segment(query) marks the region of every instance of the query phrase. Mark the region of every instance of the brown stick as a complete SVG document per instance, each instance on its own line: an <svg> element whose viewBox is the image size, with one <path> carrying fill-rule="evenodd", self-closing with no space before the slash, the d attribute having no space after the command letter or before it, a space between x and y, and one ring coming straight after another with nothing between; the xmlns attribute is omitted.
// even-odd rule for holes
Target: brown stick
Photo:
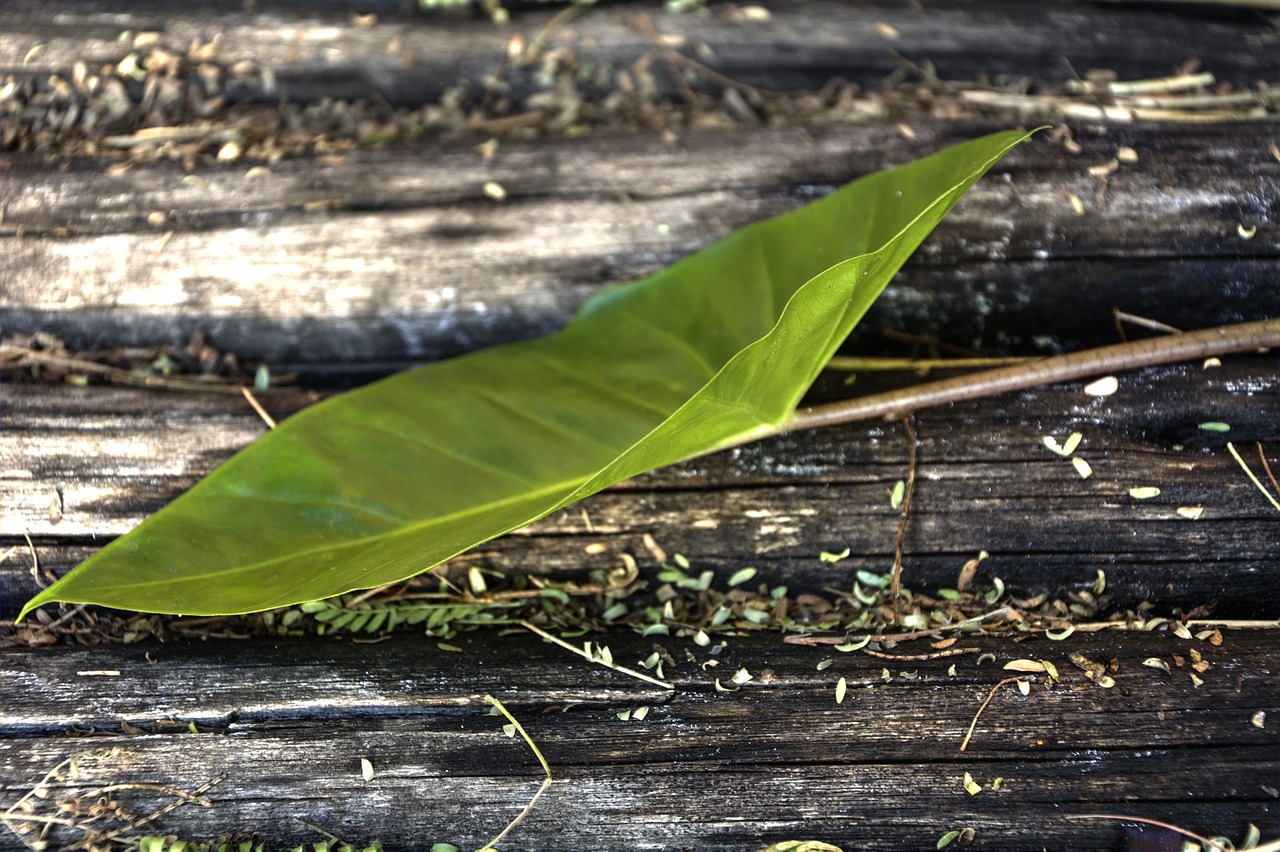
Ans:
<svg viewBox="0 0 1280 852"><path fill-rule="evenodd" d="M925 383L896 391L801 409L778 430L791 431L895 415L958 401L989 397L1006 392L1112 372L1280 346L1280 317L1267 320L1217 327L1162 337L1101 347L959 377Z"/></svg>

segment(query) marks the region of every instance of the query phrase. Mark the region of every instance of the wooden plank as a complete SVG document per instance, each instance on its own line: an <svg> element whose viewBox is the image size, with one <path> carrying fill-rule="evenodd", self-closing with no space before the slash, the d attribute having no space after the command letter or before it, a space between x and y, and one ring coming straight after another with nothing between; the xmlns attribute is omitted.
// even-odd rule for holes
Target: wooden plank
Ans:
<svg viewBox="0 0 1280 852"><path fill-rule="evenodd" d="M683 640L661 640L675 660L665 670L675 689L671 693L604 669L528 636L467 635L454 640L461 653L441 651L426 637L401 635L373 646L340 641L212 642L7 652L0 660L4 682L22 686L7 693L0 756L0 796L11 802L58 761L80 752L119 748L114 760L84 763L83 784L154 783L189 788L220 774L228 778L209 792L215 809L178 808L156 825L195 838L240 828L284 844L314 839L293 815L352 840L381 839L388 848L423 848L431 839L478 847L514 816L539 783L538 765L519 740L507 740L479 697L493 693L517 715L545 754L558 780L505 848L709 848L749 851L782 839L820 838L849 849L903 850L929 847L946 831L970 825L987 848L1024 848L1048 836L1071 848L1116 848L1118 825L1065 820L1066 815L1093 812L1163 817L1208 834L1275 820L1276 726L1249 722L1259 710L1273 717L1280 706L1270 631L1228 631L1221 647L1164 634L1080 634L1063 643L975 637L961 643L991 650L998 659L978 664L976 654L910 662L782 644L777 635L732 637L718 653ZM1010 686L999 692L981 718L969 752L957 751L966 728L1008 659L1040 656L1055 662L1063 683L1021 696ZM1170 676L1141 664L1148 657L1186 656L1193 646L1212 664L1199 688L1176 666ZM1115 664L1117 688L1103 691L1066 660L1070 651ZM617 634L607 638L616 659L630 663L651 653L655 640ZM755 678L731 694L715 690L742 666ZM617 719L618 710L651 708L643 721ZM966 771L984 788L972 797L961 784ZM360 780L361 756L374 764L374 780ZM850 685L843 705L833 699L840 676ZM78 739L59 735L71 725L94 736ZM139 812L165 803L145 792ZM225 678L227 655L236 657L237 678ZM929 652L908 643L890 653ZM115 668L119 677L77 674Z"/></svg>
<svg viewBox="0 0 1280 852"><path fill-rule="evenodd" d="M1210 419L1231 424L1230 438L1252 457L1251 442L1273 436L1280 382L1272 358L1238 357L1213 370L1187 365L1124 375L1118 395L1102 400L1086 397L1077 382L920 413L920 482L907 538L907 585L925 592L952 585L962 563L982 549L993 554L984 566L1024 596L1088 587L1104 568L1118 608L1150 600L1167 609L1214 603L1220 616L1271 617L1279 600L1273 511L1224 450L1224 437L1197 428ZM649 572L655 568L641 541L646 532L724 580L741 566L758 566L771 583L787 583L796 593L849 584L856 569L884 573L891 564L898 520L885 495L906 472L906 441L898 425L872 423L786 435L642 476L484 547L465 562L512 573L576 577L617 564L620 552L635 554ZM77 389L10 384L0 391L9 419L5 445L2 531L11 543L29 532L44 568L61 575L103 543L133 527L266 428L240 399L103 388ZM14 554L0 566L9 616L35 588L26 557ZM1086 436L1078 453L1092 464L1094 475L1086 480L1040 444L1046 433L1063 439L1074 430ZM306 401L302 393L280 392L266 402L276 416L284 416ZM1163 491L1154 501L1133 501L1128 489L1153 484ZM849 548L853 555L836 567L821 561L818 553ZM1201 520L1179 518L1177 508L1203 505ZM60 500L62 519L52 523L48 506Z"/></svg>
<svg viewBox="0 0 1280 852"><path fill-rule="evenodd" d="M690 134L674 148L658 140L511 143L490 163L470 148L353 153L340 164L282 163L264 180L247 181L240 167L203 167L197 172L210 191L182 182L182 170L165 164L110 179L91 168L56 175L28 163L15 165L8 180L15 193L6 210L6 286L0 300L12 328L51 330L77 347L99 344L152 345L203 330L223 349L285 365L435 358L501 341L543 334L561 325L583 298L601 285L650 272L748 222L787 210L855 173L919 156L994 126L931 125L908 142L891 126L764 131L733 136L734 158L725 159L726 134ZM891 327L991 351L1040 352L1110 341L1110 307L1148 313L1186 327L1280 314L1280 295L1269 273L1280 247L1266 204L1277 190L1266 125L1112 128L1092 139L1082 130L1086 153L1076 157L1042 139L1018 150L965 198L897 279L864 328ZM1120 144L1139 149L1141 159L1113 175L1102 203L1093 201L1098 182L1087 169L1111 157ZM512 200L500 205L482 198L481 185L491 178L508 185ZM338 209L307 214L301 208L315 199L342 199ZM139 223L153 209L172 220L159 230ZM1075 215L1067 193L1085 200L1085 216ZM1258 226L1250 240L1238 230Z"/></svg>
<svg viewBox="0 0 1280 852"><path fill-rule="evenodd" d="M1126 78L1163 77L1189 58L1203 58L1220 78L1244 89L1275 71L1255 41L1270 32L1264 19L1235 15L1179 15L1166 10L1083 7L1070 2L1035 6L1006 1L980 4L957 2L927 4L814 2L775 4L768 20L733 22L730 15L668 14L646 2L604 4L573 21L551 45L567 42L586 61L609 70L629 69L652 48L651 36L628 21L632 11L646 11L661 31L681 45L703 46L697 55L710 67L747 85L779 90L818 90L835 76L869 89L902 70L907 62L932 66L943 79L1065 81L1094 68L1107 68ZM437 101L446 88L466 79L475 84L494 72L514 30L530 42L559 9L533 8L519 15L513 27L496 27L481 19L462 16L398 14L399 0L364 0L335 6L297 1L260 3L257 13L236 2L208 3L196 8L169 0L130 9L102 0L56 9L36 0L12 0L6 4L6 41L0 48L0 66L19 76L65 75L78 59L93 67L120 62L134 47L120 32L159 32L164 46L182 55L195 40L218 39L217 60L229 68L240 62L251 62L255 71L228 79L227 95L232 102L380 98L383 103L415 105ZM543 87L537 79L539 64L510 69L506 79L517 102ZM378 13L374 26L359 24L350 14L361 9ZM654 83L671 93L671 83L657 70ZM271 80L263 81L261 68L272 69Z"/></svg>

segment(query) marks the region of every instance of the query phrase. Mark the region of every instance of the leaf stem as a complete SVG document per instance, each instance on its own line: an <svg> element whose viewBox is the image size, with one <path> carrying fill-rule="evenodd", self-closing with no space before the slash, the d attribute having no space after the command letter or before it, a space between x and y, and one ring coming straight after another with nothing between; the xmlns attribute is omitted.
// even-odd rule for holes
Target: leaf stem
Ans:
<svg viewBox="0 0 1280 852"><path fill-rule="evenodd" d="M780 427L779 431L792 431L889 416L959 401L995 396L1001 393L1102 374L1239 352L1280 346L1280 317L1260 321L1216 327L1157 338L1112 345L917 385L895 391L800 409Z"/></svg>

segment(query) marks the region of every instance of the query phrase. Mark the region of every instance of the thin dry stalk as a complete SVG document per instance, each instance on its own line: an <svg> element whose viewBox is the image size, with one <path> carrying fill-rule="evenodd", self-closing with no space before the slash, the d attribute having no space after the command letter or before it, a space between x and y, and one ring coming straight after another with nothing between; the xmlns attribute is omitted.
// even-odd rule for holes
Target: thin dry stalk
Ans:
<svg viewBox="0 0 1280 852"><path fill-rule="evenodd" d="M1025 679L1025 676L1015 676L1003 679L993 686L988 695L974 716L959 749L962 752L966 751L968 745L973 735L980 717L994 697L996 693L1001 687L1011 683L1017 682Z"/></svg>

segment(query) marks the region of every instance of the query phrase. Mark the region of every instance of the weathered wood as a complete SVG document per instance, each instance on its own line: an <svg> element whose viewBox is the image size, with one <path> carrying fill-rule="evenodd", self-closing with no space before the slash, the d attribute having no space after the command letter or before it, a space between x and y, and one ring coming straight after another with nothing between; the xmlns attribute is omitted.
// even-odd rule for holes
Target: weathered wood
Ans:
<svg viewBox="0 0 1280 852"><path fill-rule="evenodd" d="M951 585L962 563L981 549L993 554L984 566L1024 595L1087 587L1103 568L1120 606L1151 600L1165 607L1215 603L1219 616L1270 617L1280 600L1274 512L1225 451L1223 438L1197 428L1205 420L1228 421L1239 445L1273 435L1280 404L1280 379L1273 358L1239 357L1212 371L1189 365L1124 375L1119 394L1103 400L1087 397L1076 382L919 414L920 482L907 538L907 585L926 591ZM895 424L853 424L776 438L645 475L484 547L469 562L506 571L576 576L611 565L626 551L650 564L640 538L652 532L667 550L684 553L724 578L747 564L800 592L847 586L855 570L886 571L891 563L898 519L885 495L906 472L906 440ZM31 533L42 565L60 575L101 544L133 527L265 430L257 416L241 399L121 389L78 389L9 385L2 391L5 410L23 412L6 435L2 532L11 540ZM1043 435L1065 436L1076 429L1086 436L1078 452L1095 470L1087 481L1041 445ZM9 615L34 588L26 559L15 556L0 566L10 597L2 603ZM266 402L281 417L305 402L303 393L281 392ZM1129 488L1153 484L1163 489L1158 501L1133 501ZM836 567L820 561L817 554L849 548L853 555ZM1179 518L1177 507L1204 506L1200 520ZM52 524L47 508L60 498L63 516Z"/></svg>
<svg viewBox="0 0 1280 852"><path fill-rule="evenodd" d="M1226 630L1222 646L1160 632L962 638L992 654L900 661L784 644L776 633L729 637L724 648L622 634L598 637L627 665L664 646L671 693L598 667L527 635L462 634L455 654L416 634L371 644L322 637L18 649L0 654L0 806L8 806L65 757L119 747L112 761L85 760L81 795L112 782L192 787L221 774L213 810L179 807L153 826L200 840L228 830L257 831L273 845L317 840L295 816L356 842L379 838L391 849L420 849L439 839L476 849L517 813L542 780L535 759L483 712L486 692L510 706L546 754L558 781L503 848L756 849L783 839L817 838L851 849L916 850L969 825L983 849L1121 848L1120 825L1063 819L1086 811L1162 818L1209 835L1275 825L1280 688L1273 631ZM886 94L876 124L699 131L633 116L585 140L504 138L491 159L436 127L416 142L324 159L283 159L250 181L241 164L154 162L108 176L105 161L6 156L0 304L5 332L51 330L77 348L184 341L198 328L241 357L306 368L319 387L556 328L599 286L645 274L747 222L790 209L856 176L1011 123L968 116L942 85ZM1085 590L1104 569L1115 608L1151 601L1161 614L1212 607L1215 617L1274 619L1280 599L1276 514L1200 422L1224 420L1249 460L1280 418L1280 379L1273 354L1123 374L1117 395L1093 400L1072 383L919 414L920 482L905 534L905 586L927 593L953 584L963 562L985 548L983 568L1020 596ZM1113 306L1189 328L1280 314L1272 124L1072 125L1079 155L1044 136L1017 151L971 193L896 280L850 343L858 352L902 354L879 331L905 331L989 352L1040 353L1113 342ZM1073 4L776 2L766 24L662 14L654 4L602 3L556 37L602 71L573 85L590 99L653 47L628 15L639 7L711 68L765 89L817 88L836 75L868 88L914 63L932 63L944 80L988 78L1015 91L1050 89L1095 65L1129 78L1163 76L1197 55L1218 78L1245 89L1275 73L1261 17ZM908 467L900 426L873 422L787 435L639 477L467 555L464 565L574 580L635 554L643 578L658 586L645 534L724 580L746 564L793 594L850 586L857 570L888 571L898 524L886 494ZM255 16L239 0L138 6L7 1L0 64L19 87L121 60L133 49L120 30L153 31L176 53L216 35L230 102L214 119L255 134L301 114L283 103L347 96L408 114L467 77L474 100L515 32L530 39L556 12L539 7L502 29L475 18L402 15L396 0L259 0ZM265 428L238 398L4 383L0 471L0 618L11 618L36 587L21 535L30 533L42 569L59 575L174 497ZM956 751L966 725L1014 657L1053 661L1064 683L996 693L966 754ZM1039 443L1078 430L1095 475L1086 481ZM528 66L509 70L510 114L547 94ZM1072 651L1117 667L1112 691L1090 684L1068 660ZM170 124L192 121L199 94L147 115ZM279 417L308 403L305 391L276 391L263 401ZM169 799L135 787L113 794L144 813ZM670 109L681 97L653 57L647 70ZM1125 147L1137 152L1102 183L1091 171ZM754 676L739 692L717 691L741 667ZM1131 500L1132 485L1159 485L1156 500ZM505 204L484 197L486 180L506 187ZM380 13L371 29L349 17L351 9ZM144 121L140 108L115 126L127 134ZM888 653L928 654L926 643L904 643ZM849 547L850 557L832 565L817 554ZM1193 649L1210 665L1192 684ZM848 394L834 376L815 395ZM373 761L374 780L360 779L360 757ZM25 848L0 831L0 851ZM626 137L629 120L656 131ZM643 722L617 714L647 705ZM1197 522L1175 510L1203 505Z"/></svg>
<svg viewBox="0 0 1280 852"><path fill-rule="evenodd" d="M709 848L749 851L782 839L819 838L849 849L902 850L928 848L946 831L971 825L985 848L1029 848L1051 837L1071 837L1073 848L1116 849L1121 829L1114 823L1069 822L1065 815L1093 812L1163 817L1201 832L1242 834L1246 822L1264 825L1275 819L1276 715L1280 705L1271 632L1227 631L1222 646L1160 634L1078 635L1063 643L963 639L960 645L994 649L997 659L978 664L977 654L903 662L783 644L776 635L737 637L716 653L676 639L662 642L676 660L665 668L673 693L650 686L526 637L466 636L454 641L462 653L444 652L422 637L400 636L373 646L340 641L218 642L12 652L1 658L9 738L0 743L0 795L10 802L60 760L85 751L119 747L115 761L84 763L86 785L143 780L190 788L220 774L229 777L209 792L215 809L179 808L157 826L195 838L239 828L284 843L314 839L291 815L353 840L379 838L390 848L423 848L435 839L474 849L503 827L540 781L537 764L520 741L505 738L479 698L492 693L514 712L546 755L557 781L503 848ZM1021 696L1006 686L982 715L967 753L957 751L966 728L1007 661L1019 656L1054 661L1063 683ZM1116 666L1114 690L1093 686L1066 658L1072 651ZM612 635L614 658L630 664L653 651L654 640ZM1172 659L1193 646L1212 664L1198 689ZM744 666L755 678L731 694L715 690ZM650 707L643 721L617 719L618 710ZM972 797L961 785L966 770L985 789ZM850 686L844 704L836 705L833 688L842 676ZM1149 656L1168 662L1172 675L1141 665ZM371 759L376 778L362 782L359 758ZM84 740L57 736L72 726L95 735ZM236 658L237 679L224 679L228 655ZM152 733L121 734L125 722ZM167 801L144 792L150 810ZM1268 716L1261 728L1249 722L1259 710ZM890 653L929 651L906 644ZM118 677L79 674L116 669Z"/></svg>
<svg viewBox="0 0 1280 852"><path fill-rule="evenodd" d="M994 129L993 125L931 125L914 142L883 126L690 135L674 147L655 139L507 144L491 163L470 148L352 153L339 165L281 162L268 179L246 180L242 168L206 167L198 170L209 191L182 182L182 170L166 164L108 179L91 167L59 175L22 162L9 173L5 285L0 303L14 328L51 330L78 346L184 340L199 327L224 349L278 363L435 358L487 344L545 333L561 325L585 296L603 284L646 274L750 221L790 209L838 181ZM1041 351L1110 342L1109 310L1116 306L1189 327L1280 314L1280 292L1269 274L1280 248L1269 200L1279 191L1266 125L1111 128L1099 137L1080 131L1085 152L1075 157L1042 139L1018 150L959 204L864 322L864 329L895 328L987 350ZM1125 144L1142 153L1112 176L1101 204L1093 200L1098 181L1087 172ZM492 178L507 186L512 199L501 205L482 198L481 185ZM172 220L159 230L138 223L155 209ZM304 204L338 198L339 209L305 214ZM1084 199L1086 213L1076 216L1067 194Z"/></svg>
<svg viewBox="0 0 1280 852"><path fill-rule="evenodd" d="M652 16L658 28L679 43L705 46L698 56L715 70L748 85L777 90L818 90L834 76L871 88L912 62L932 66L944 80L1003 79L1061 81L1093 68L1107 68L1126 78L1163 77L1191 58L1202 58L1219 78L1245 88L1275 71L1255 42L1270 32L1264 20L1226 12L1215 17L1171 14L1167 10L1084 7L1074 3L1035 4L987 1L926 4L817 2L773 4L769 20L730 23L727 16L666 14L648 2L609 4L576 19L555 43L568 43L587 60L614 69L627 69L653 48L651 36L628 21L628 14L641 9ZM384 103L416 105L436 101L447 87L466 80L477 86L495 71L514 30L530 41L559 10L542 7L527 9L509 29L466 16L397 14L400 0L360 0L335 6L297 0L257 3L258 13L233 0L191 6L171 0L129 8L101 0L65 6L33 0L10 0L5 4L6 40L0 47L0 65L22 75L66 74L76 60L94 67L121 62L134 47L120 32L160 32L165 44L178 52L218 36L218 60L230 67L243 60L273 71L273 85L256 74L228 81L229 101L313 101L322 98L368 98L375 91ZM507 80L518 100L541 88L535 78L539 65L510 69ZM378 12L378 22L371 27L351 19L355 10ZM675 87L659 72L655 83L669 91ZM37 56L27 56L35 44L45 45Z"/></svg>

